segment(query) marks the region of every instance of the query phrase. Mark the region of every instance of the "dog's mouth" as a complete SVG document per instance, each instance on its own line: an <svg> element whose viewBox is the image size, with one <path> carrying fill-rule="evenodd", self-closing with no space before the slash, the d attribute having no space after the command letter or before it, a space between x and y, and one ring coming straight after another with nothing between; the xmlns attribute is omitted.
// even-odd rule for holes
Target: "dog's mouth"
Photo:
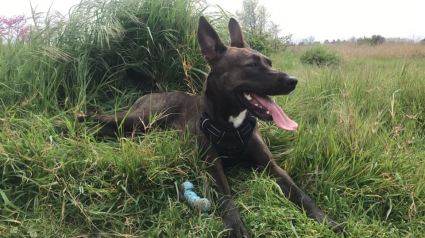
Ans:
<svg viewBox="0 0 425 238"><path fill-rule="evenodd" d="M254 93L246 91L241 91L238 95L241 101L247 108L250 112L260 119L264 121L269 121L273 120L276 125L280 128L285 130L292 131L297 130L298 124L289 118L284 112L281 107L276 104L272 99L267 96L261 96Z"/></svg>

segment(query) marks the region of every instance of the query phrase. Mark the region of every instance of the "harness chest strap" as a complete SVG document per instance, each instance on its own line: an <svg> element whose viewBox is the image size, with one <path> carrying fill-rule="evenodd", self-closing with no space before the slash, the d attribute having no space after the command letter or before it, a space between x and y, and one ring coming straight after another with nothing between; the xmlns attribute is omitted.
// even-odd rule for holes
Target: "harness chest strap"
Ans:
<svg viewBox="0 0 425 238"><path fill-rule="evenodd" d="M223 128L213 123L211 119L207 113L201 110L200 121L200 126L202 131L218 151L220 156L231 157L238 157L243 153L244 148L251 136L256 125L257 121L255 117L251 115L246 118L242 124L242 125L237 128Z"/></svg>

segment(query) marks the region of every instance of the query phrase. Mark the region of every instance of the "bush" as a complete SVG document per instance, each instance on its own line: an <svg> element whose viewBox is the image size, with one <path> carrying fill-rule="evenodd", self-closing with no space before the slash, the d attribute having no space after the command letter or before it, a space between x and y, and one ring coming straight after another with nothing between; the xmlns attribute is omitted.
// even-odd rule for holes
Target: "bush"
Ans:
<svg viewBox="0 0 425 238"><path fill-rule="evenodd" d="M197 93L201 91L208 67L203 59L197 42L196 31L200 15L206 15L210 20L214 20L210 13L204 13L205 5L202 0L121 0L99 1L84 0L70 10L69 19L64 19L57 15L49 15L42 19L40 14L34 14L35 21L29 33L28 42L12 40L6 41L7 47L0 46L0 54L10 57L5 65L0 62L0 97L5 103L28 100L28 95L35 95L33 100L40 100L37 104L46 108L51 108L50 104L59 105L67 109L80 105L99 108L109 110L113 109L116 96L123 100L123 96L140 95L142 91L179 91ZM0 31L4 32L1 23L5 21L0 18ZM10 20L6 20L7 26L22 29L9 24ZM129 103L136 98L127 98ZM35 70L38 76L31 76ZM129 77L128 69L134 77Z"/></svg>
<svg viewBox="0 0 425 238"><path fill-rule="evenodd" d="M372 35L372 37L370 38L362 37L364 38L359 38L357 41L358 44L363 45L371 45L373 46L383 44L385 42L385 38L380 35Z"/></svg>
<svg viewBox="0 0 425 238"><path fill-rule="evenodd" d="M342 61L341 57L334 52L330 52L325 48L322 46L313 46L313 47L303 52L300 59L302 63L311 65L322 66L335 65L339 65Z"/></svg>
<svg viewBox="0 0 425 238"><path fill-rule="evenodd" d="M379 45L384 43L385 42L385 38L379 35L373 35L371 39L372 39L371 42L372 45Z"/></svg>

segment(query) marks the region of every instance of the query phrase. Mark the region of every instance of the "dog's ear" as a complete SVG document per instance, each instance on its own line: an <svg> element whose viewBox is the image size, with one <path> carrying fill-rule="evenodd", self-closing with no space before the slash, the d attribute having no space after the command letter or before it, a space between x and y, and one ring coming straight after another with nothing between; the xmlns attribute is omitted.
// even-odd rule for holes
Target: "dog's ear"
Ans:
<svg viewBox="0 0 425 238"><path fill-rule="evenodd" d="M213 61L219 58L224 54L227 49L227 47L223 44L218 35L211 25L206 21L205 17L201 16L199 22L198 31L197 35L202 54L204 58L209 64Z"/></svg>
<svg viewBox="0 0 425 238"><path fill-rule="evenodd" d="M239 48L244 48L245 46L245 45L241 28L238 22L233 18L231 18L229 22L229 29L231 40L231 46Z"/></svg>

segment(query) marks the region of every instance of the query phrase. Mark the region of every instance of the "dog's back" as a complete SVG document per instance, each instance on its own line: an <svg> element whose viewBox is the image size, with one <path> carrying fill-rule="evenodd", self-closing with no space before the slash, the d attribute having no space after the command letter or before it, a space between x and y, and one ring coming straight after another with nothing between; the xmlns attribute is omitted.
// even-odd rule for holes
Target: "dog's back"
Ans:
<svg viewBox="0 0 425 238"><path fill-rule="evenodd" d="M88 119L99 122L104 125L99 132L101 135L112 136L117 135L120 129L125 133L131 133L135 131L144 131L151 128L170 128L180 130L188 128L192 134L197 134L199 130L197 125L199 125L198 119L200 114L201 100L201 96L195 96L180 92L170 92L166 93L154 93L143 96L137 100L131 108L127 111L120 112L116 114L108 114L97 112L89 112L78 119L81 121Z"/></svg>

